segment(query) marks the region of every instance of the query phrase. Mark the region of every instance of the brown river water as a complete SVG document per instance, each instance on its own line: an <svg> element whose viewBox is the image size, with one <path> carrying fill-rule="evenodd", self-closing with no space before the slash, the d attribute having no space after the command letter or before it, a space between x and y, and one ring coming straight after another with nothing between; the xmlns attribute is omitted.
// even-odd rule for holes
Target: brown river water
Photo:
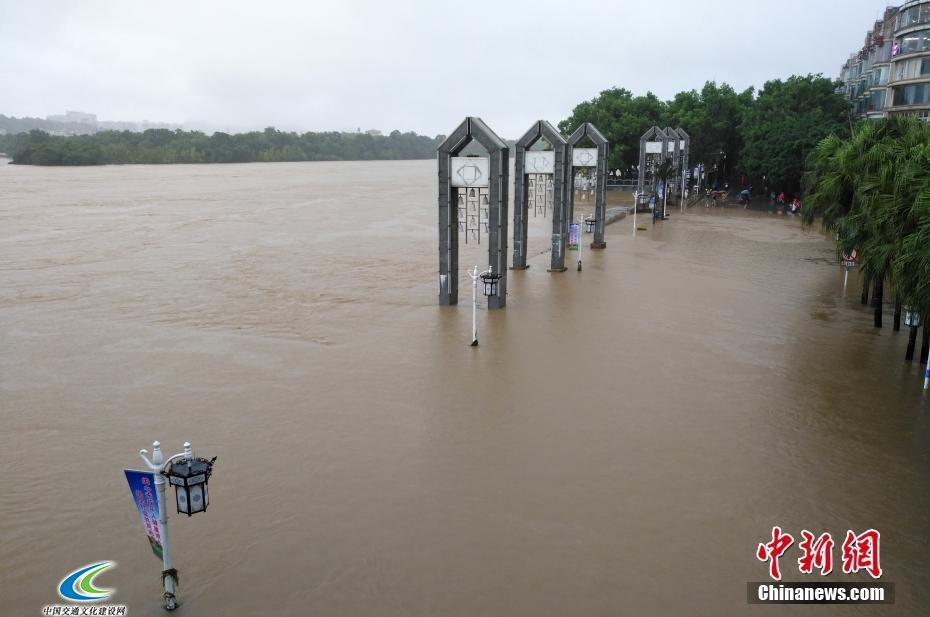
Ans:
<svg viewBox="0 0 930 617"><path fill-rule="evenodd" d="M438 307L435 161L82 168L0 167L0 565L0 596L9 615L40 615L65 575L83 564L109 559L119 564L98 578L134 616L160 616L160 564L149 550L121 470L141 467L137 452L159 438L170 455L189 439L199 455L218 456L207 514L168 520L183 603L176 615L197 616L930 615L930 419L919 366L902 363L907 334L873 328L854 273L845 292L829 239L782 215L698 208L653 226L642 216L635 240L629 218L607 227L607 250L583 253L583 272L547 273L549 220L531 217L531 269L510 274L507 310L478 314L481 347L470 349L470 285L462 284L459 307ZM767 579L767 565L755 559L756 544L770 540L773 524L793 533L830 531L837 540L831 582L872 580L840 572L840 545L847 529L881 531L882 581L896 583L896 606L749 606L745 584ZM798 572L796 544L780 561L786 580L817 581ZM487 246L462 243L461 267L485 263Z"/></svg>

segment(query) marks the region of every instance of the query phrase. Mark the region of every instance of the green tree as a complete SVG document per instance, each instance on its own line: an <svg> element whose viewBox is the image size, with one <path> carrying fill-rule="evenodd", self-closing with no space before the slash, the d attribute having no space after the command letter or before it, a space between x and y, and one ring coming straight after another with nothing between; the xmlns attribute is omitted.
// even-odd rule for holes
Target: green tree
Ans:
<svg viewBox="0 0 930 617"><path fill-rule="evenodd" d="M411 133L392 132L389 137L350 133L287 133L268 126L265 130L233 135L218 132L209 137L203 133L154 129L140 133L108 131L90 135L71 137L50 136L39 130L14 136L0 136L0 152L8 152L16 164L61 165L199 163L269 162L274 161L402 159L426 159L435 157L436 148L443 138L431 138Z"/></svg>
<svg viewBox="0 0 930 617"><path fill-rule="evenodd" d="M704 163L709 166L717 162L720 166L719 180L730 179L736 169L743 146L742 128L746 114L753 104L753 88L738 93L726 83L719 85L711 81L706 83L700 92L694 90L677 94L668 104L663 123L669 126L682 128L691 136L690 153L691 161Z"/></svg>
<svg viewBox="0 0 930 617"><path fill-rule="evenodd" d="M902 301L912 305L925 315L930 315L930 296L927 281L930 270L930 250L926 249L930 219L930 127L914 118L894 117L882 121L862 123L847 140L833 135L822 140L808 157L808 169L805 179L806 197L804 220L810 225L819 215L825 228L835 231L839 250L848 254L857 251L865 282L862 299L867 298L867 286L872 280L875 327L881 327L885 282L890 281L895 292L896 325ZM907 357L911 358L916 332L912 331Z"/></svg>
<svg viewBox="0 0 930 617"><path fill-rule="evenodd" d="M739 167L758 183L765 176L769 187L791 194L799 191L806 158L822 139L830 135L848 136L847 102L836 91L838 83L817 74L766 82L758 97L748 109L743 121L741 131L744 146L739 159Z"/></svg>
<svg viewBox="0 0 930 617"><path fill-rule="evenodd" d="M751 88L738 93L730 85L707 82L702 89L679 93L669 102L663 102L650 92L643 96L634 96L628 89L616 88L603 91L594 99L580 103L574 109L571 116L558 124L563 134L568 135L584 122L592 122L610 142L610 167L627 169L639 164L639 138L652 126L684 128L691 137L691 161L713 163L720 153L725 153L730 161L736 160L742 147L741 128L744 116L753 102L753 92Z"/></svg>
<svg viewBox="0 0 930 617"><path fill-rule="evenodd" d="M602 92L595 99L583 102L575 107L570 117L559 123L559 129L565 136L569 135L585 122L592 122L601 132L610 144L610 157L608 165L611 169L618 168L628 169L638 164L639 150L639 139L650 127L661 123L665 110L665 104L650 92L643 96L634 97L630 91L622 88L613 88Z"/></svg>

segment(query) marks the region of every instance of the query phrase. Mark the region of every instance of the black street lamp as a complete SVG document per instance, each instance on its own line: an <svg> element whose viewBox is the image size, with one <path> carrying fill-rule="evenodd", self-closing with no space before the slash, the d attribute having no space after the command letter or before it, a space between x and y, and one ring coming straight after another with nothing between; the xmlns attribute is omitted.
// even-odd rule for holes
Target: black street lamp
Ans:
<svg viewBox="0 0 930 617"><path fill-rule="evenodd" d="M481 277L484 287L484 295L488 297L492 297L497 295L499 281L502 277L501 275L493 272L493 267L491 266L488 271L482 274Z"/></svg>
<svg viewBox="0 0 930 617"><path fill-rule="evenodd" d="M199 458L174 460L163 474L168 477L170 484L175 487L177 508L178 513L183 513L189 516L195 513L206 511L209 503L208 482L215 459L211 460Z"/></svg>
<svg viewBox="0 0 930 617"><path fill-rule="evenodd" d="M176 594L177 588L177 572L172 563L167 521L166 484L174 485L176 490L177 512L189 515L206 510L208 503L207 485L216 457L210 460L194 456L190 442L184 442L184 451L165 459L159 441L154 441L153 446L152 459L147 458L148 450L140 450L140 456L154 476L158 513L156 538L160 539L162 564L162 579L164 608L169 611L175 610L178 606Z"/></svg>

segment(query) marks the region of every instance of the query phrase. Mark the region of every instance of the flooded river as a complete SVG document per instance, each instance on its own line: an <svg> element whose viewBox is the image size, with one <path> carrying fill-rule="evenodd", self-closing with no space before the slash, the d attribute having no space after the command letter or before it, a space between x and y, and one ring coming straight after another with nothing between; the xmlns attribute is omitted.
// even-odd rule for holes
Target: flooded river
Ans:
<svg viewBox="0 0 930 617"><path fill-rule="evenodd" d="M170 455L189 439L198 454L218 457L207 514L169 520L183 603L178 616L320 616L923 615L930 613L930 421L917 366L902 363L907 334L874 329L853 275L846 293L830 242L791 219L759 213L696 209L653 227L643 216L634 241L629 218L607 227L607 251L583 254L584 271L547 274L549 220L531 217L530 270L510 273L507 310L479 313L480 348L470 348L470 289L463 283L459 307L438 308L435 161L396 162L38 168L0 165L0 529L0 589L10 615L40 615L65 575L83 564L112 559L120 564L97 579L135 616L160 616L160 565L148 548L121 469L141 467L137 452L159 438ZM871 580L839 572L839 546L847 530L880 529L883 580L897 585L896 606L749 607L746 582L767 580L767 566L755 558L756 544L770 540L773 524L799 537L803 528L837 538L833 581ZM486 264L486 246L462 243L461 267ZM787 580L816 580L798 574L796 545L781 560Z"/></svg>

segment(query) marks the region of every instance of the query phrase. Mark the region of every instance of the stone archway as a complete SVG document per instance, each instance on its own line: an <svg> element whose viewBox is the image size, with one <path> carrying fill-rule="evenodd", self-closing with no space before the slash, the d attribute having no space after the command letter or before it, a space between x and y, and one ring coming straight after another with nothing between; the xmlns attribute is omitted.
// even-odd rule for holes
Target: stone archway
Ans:
<svg viewBox="0 0 930 617"><path fill-rule="evenodd" d="M553 179L553 215L552 226L550 271L565 271L564 263L568 224L565 214L565 178L567 143L560 133L547 121L539 119L517 142L515 148L514 205L514 224L512 269L520 270L528 268L527 261L528 202L527 174L542 174L551 175ZM541 139L546 139L553 147L553 151L530 151L531 147ZM528 157L534 159L528 163Z"/></svg>
<svg viewBox="0 0 930 617"><path fill-rule="evenodd" d="M509 147L478 117L467 117L437 148L438 169L439 305L454 305L458 303L459 239L458 214L458 192L487 186L488 192L488 267L501 276L497 295L488 298L488 309L504 308L506 304L507 274L506 262L508 223ZM474 139L487 151L488 157L460 157L456 156Z"/></svg>
<svg viewBox="0 0 930 617"><path fill-rule="evenodd" d="M580 125L567 141L568 150L567 169L567 192L566 199L568 216L566 225L572 223L574 212L574 185L575 169L585 167L594 168L596 177L595 188L595 217L594 238L591 245L591 249L603 249L607 247L604 236L606 209L606 187L607 163L609 152L609 143L593 124L587 122ZM592 149L576 147L585 138L589 139L596 147Z"/></svg>

